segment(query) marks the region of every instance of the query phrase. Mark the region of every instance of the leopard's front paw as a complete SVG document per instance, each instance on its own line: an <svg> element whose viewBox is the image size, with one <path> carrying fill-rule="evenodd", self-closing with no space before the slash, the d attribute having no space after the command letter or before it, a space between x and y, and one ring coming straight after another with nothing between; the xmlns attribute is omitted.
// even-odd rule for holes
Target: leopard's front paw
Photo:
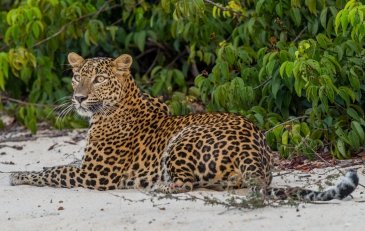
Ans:
<svg viewBox="0 0 365 231"><path fill-rule="evenodd" d="M27 177L26 176L28 172L15 172L11 174L10 173L9 179L10 185L13 186L17 185L26 184L27 180L26 182Z"/></svg>

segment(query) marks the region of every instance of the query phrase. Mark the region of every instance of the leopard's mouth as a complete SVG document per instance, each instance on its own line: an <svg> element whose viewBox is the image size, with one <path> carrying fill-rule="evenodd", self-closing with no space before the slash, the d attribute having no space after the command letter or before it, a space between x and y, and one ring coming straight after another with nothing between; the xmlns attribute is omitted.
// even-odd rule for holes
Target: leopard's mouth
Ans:
<svg viewBox="0 0 365 231"><path fill-rule="evenodd" d="M103 103L101 102L89 102L86 104L81 104L75 105L75 108L78 114L82 116L89 117L90 117L95 114L101 111L103 111Z"/></svg>
<svg viewBox="0 0 365 231"><path fill-rule="evenodd" d="M87 117L91 117L94 113L91 110L80 105L78 106L79 107L75 106L76 108L76 112L81 116Z"/></svg>

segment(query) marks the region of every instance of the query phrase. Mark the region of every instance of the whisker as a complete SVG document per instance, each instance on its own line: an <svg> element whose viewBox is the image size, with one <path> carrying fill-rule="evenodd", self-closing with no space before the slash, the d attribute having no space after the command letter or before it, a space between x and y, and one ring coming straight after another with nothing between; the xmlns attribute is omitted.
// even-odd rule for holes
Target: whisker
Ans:
<svg viewBox="0 0 365 231"><path fill-rule="evenodd" d="M63 123L63 121L69 112L70 112L74 109L73 104L69 104L68 106L64 108L58 116L56 120L56 122L58 122L61 126Z"/></svg>
<svg viewBox="0 0 365 231"><path fill-rule="evenodd" d="M56 111L62 110L67 107L70 103L71 102L66 102L64 103L54 107L49 113L48 112L47 118L53 113L58 112Z"/></svg>
<svg viewBox="0 0 365 231"><path fill-rule="evenodd" d="M55 103L57 103L64 100L71 100L72 96L68 96L70 95L62 97L61 98L55 101Z"/></svg>
<svg viewBox="0 0 365 231"><path fill-rule="evenodd" d="M61 129L64 124L64 121L68 114L74 110L74 106L73 105L69 105L69 107L68 107L64 110L62 115L60 117L60 123L59 121L60 125L60 127Z"/></svg>

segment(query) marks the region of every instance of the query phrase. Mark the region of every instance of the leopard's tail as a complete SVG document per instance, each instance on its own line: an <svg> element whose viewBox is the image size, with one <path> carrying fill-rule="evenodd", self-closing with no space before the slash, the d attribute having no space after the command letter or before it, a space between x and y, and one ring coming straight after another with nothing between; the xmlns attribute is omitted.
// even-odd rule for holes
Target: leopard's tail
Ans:
<svg viewBox="0 0 365 231"><path fill-rule="evenodd" d="M265 190L265 194L271 198L276 199L289 199L309 201L326 201L334 199L343 199L351 194L356 188L358 186L359 180L356 170L349 170L336 184L336 185L322 192L305 189L297 187L282 188L278 188L270 187Z"/></svg>

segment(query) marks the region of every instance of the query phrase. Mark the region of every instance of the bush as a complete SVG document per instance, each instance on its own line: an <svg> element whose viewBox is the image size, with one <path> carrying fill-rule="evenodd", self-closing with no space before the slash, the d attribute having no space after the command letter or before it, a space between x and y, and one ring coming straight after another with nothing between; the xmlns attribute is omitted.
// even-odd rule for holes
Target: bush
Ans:
<svg viewBox="0 0 365 231"><path fill-rule="evenodd" d="M156 1L136 0L114 1L29 0L25 1L1 1L0 26L3 36L0 41L0 88L4 110L16 115L17 119L32 131L36 132L36 121L50 120L55 126L75 127L84 126L80 119L70 116L59 122L48 105L60 104L59 99L71 94L70 83L70 71L65 61L68 52L75 51L86 57L101 56L117 56L122 53L130 53L134 58L134 75L140 87L153 95L162 97L170 106L174 114L185 114L195 110L197 103L203 103L207 111L226 111L245 115L267 131L268 143L284 157L301 154L311 157L318 151L330 150L336 158L349 158L365 145L364 97L365 81L363 68L365 25L364 17L365 7L360 1L289 0L229 1L195 0L166 0Z"/></svg>

